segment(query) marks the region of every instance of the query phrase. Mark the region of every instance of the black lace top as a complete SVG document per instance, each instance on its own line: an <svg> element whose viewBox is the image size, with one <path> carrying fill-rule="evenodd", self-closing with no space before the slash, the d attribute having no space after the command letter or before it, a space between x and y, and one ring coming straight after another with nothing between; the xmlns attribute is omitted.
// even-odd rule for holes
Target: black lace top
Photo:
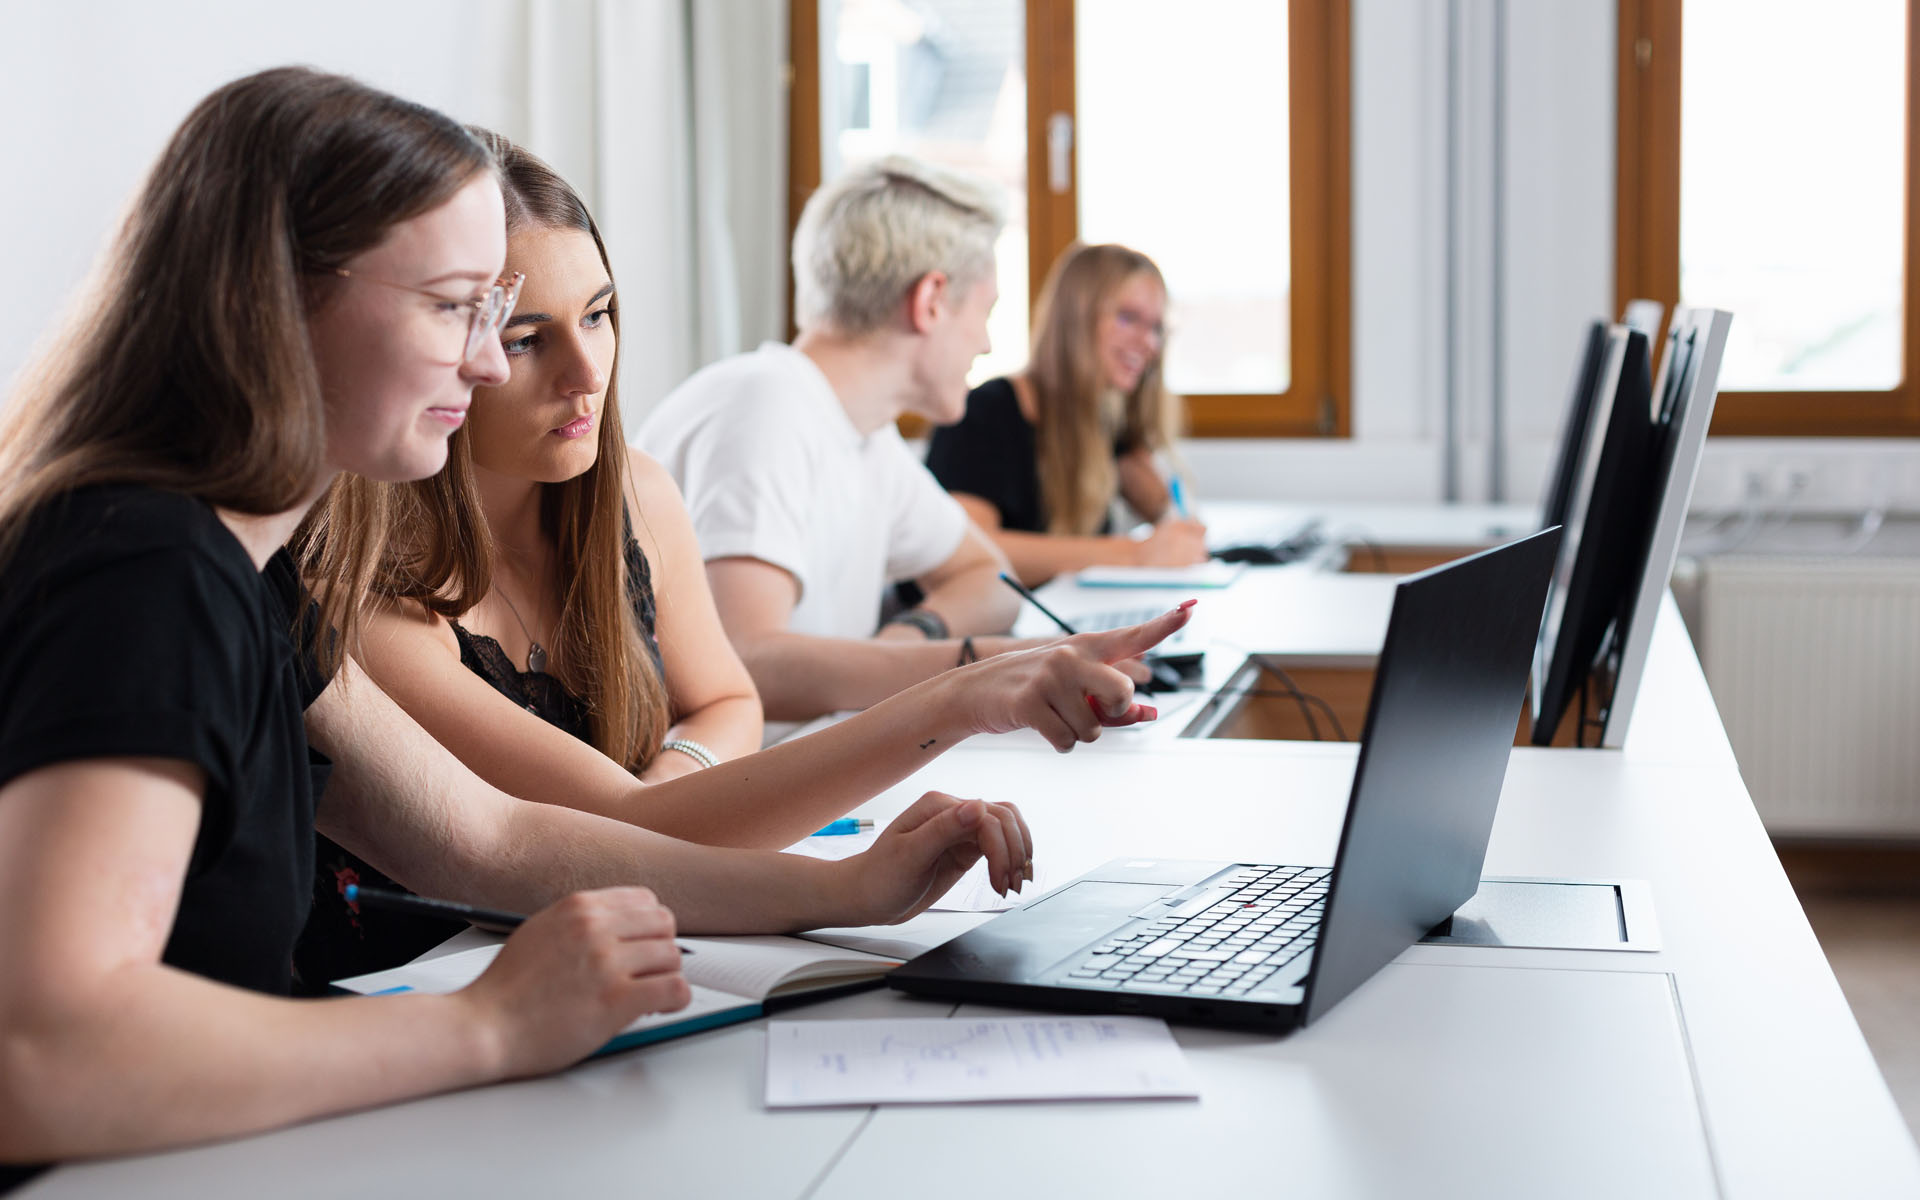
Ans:
<svg viewBox="0 0 1920 1200"><path fill-rule="evenodd" d="M587 706L555 677L544 672L519 671L495 639L468 631L456 621L450 623L458 641L462 663L520 706L584 741L589 738ZM629 594L657 672L665 673L656 634L656 604L646 557L630 529L625 551Z"/></svg>
<svg viewBox="0 0 1920 1200"><path fill-rule="evenodd" d="M316 835L317 856L313 910L296 948L295 961L300 990L318 994L332 980L401 965L466 928L461 922L386 912L362 915L348 906L342 893L349 883L397 891L407 890L368 863L322 835ZM588 738L587 705L550 674L516 669L494 638L472 633L453 621L462 663L520 706L584 741ZM633 533L629 516L625 551L629 596L657 670L663 668L656 630L656 602L647 559Z"/></svg>

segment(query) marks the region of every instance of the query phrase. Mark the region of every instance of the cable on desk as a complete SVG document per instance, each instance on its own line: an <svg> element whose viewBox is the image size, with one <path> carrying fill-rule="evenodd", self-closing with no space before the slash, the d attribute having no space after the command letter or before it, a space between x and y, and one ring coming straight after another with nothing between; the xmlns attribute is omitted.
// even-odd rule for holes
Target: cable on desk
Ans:
<svg viewBox="0 0 1920 1200"><path fill-rule="evenodd" d="M1309 702L1321 709L1333 730L1336 740L1343 741L1351 740L1330 705L1317 695L1306 692L1298 686L1287 672L1276 664L1263 658L1261 662L1262 668L1277 676L1285 686L1305 702Z"/></svg>
<svg viewBox="0 0 1920 1200"><path fill-rule="evenodd" d="M1238 653L1279 679L1286 690L1278 692L1257 688L1215 691L1206 687L1180 688L1175 692L1207 693L1218 696L1293 699L1299 706L1314 741L1324 740L1310 706L1318 707L1325 715L1338 741L1351 741L1330 705L1318 696L1304 691L1285 670L1275 663L1272 655L1259 653L1226 639L1218 639L1217 648Z"/></svg>
<svg viewBox="0 0 1920 1200"><path fill-rule="evenodd" d="M1311 706L1316 707L1326 716L1336 741L1349 741L1345 731L1331 707L1321 697L1301 691L1297 686L1291 686L1290 690L1249 688L1237 689L1222 688L1217 690L1200 687L1173 689L1171 693L1156 694L1202 694L1217 698L1246 698L1291 699L1297 703L1314 741L1327 740L1321 732Z"/></svg>
<svg viewBox="0 0 1920 1200"><path fill-rule="evenodd" d="M1350 548L1358 547L1366 551L1375 573L1391 574L1384 549L1371 535L1371 531L1361 526L1349 526L1329 536L1329 542Z"/></svg>

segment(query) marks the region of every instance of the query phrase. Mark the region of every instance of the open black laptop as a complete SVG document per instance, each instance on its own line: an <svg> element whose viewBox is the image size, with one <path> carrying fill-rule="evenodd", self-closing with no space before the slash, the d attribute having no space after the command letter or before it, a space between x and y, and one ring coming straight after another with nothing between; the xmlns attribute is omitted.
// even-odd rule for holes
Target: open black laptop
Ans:
<svg viewBox="0 0 1920 1200"><path fill-rule="evenodd" d="M1515 732L1559 538L1558 527L1400 581L1377 671L1337 856L1331 868L1144 859L1119 859L902 965L888 976L890 986L926 996L1016 1005L1149 1014L1182 1021L1283 1029L1313 1021L1475 895Z"/></svg>

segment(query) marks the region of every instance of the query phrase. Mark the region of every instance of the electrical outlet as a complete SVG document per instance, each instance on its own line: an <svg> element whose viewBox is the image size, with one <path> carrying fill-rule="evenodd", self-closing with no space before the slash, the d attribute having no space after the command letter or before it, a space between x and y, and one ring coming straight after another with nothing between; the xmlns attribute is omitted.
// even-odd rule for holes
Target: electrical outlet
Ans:
<svg viewBox="0 0 1920 1200"><path fill-rule="evenodd" d="M1710 443L1695 493L1695 511L1730 512L1751 508L1778 514L1854 514L1875 510L1920 512L1920 458L1911 443L1882 445L1840 444L1829 446L1803 443L1766 445L1754 440L1729 440Z"/></svg>

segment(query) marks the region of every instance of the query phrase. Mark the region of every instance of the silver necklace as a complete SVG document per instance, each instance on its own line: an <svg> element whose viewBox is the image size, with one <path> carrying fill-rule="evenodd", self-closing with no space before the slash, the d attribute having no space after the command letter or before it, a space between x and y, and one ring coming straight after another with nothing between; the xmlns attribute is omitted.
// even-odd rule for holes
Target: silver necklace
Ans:
<svg viewBox="0 0 1920 1200"><path fill-rule="evenodd" d="M544 673L548 663L548 652L534 636L511 599L504 590L496 582L494 589L508 606L529 641L529 649L527 657L527 671L535 673Z"/></svg>

